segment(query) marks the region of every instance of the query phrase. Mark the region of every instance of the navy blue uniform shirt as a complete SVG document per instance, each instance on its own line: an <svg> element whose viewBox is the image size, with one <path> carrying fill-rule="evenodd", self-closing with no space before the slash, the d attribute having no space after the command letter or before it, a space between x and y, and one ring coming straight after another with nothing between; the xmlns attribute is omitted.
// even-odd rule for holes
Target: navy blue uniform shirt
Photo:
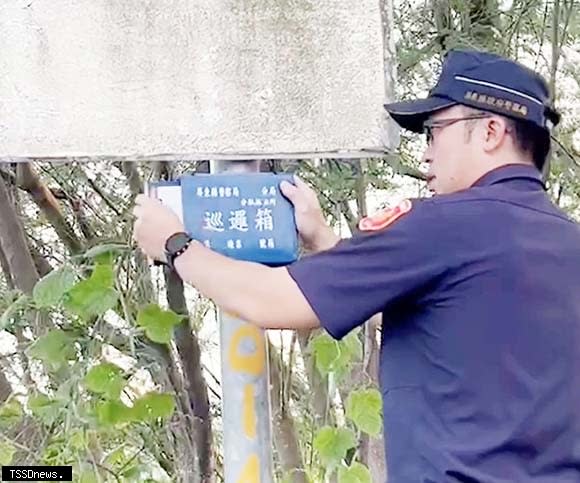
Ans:
<svg viewBox="0 0 580 483"><path fill-rule="evenodd" d="M468 190L413 202L412 210L379 232L359 233L330 250L299 261L287 268L327 331L338 340L376 313L383 313L380 374L389 483L481 482L486 483L541 482L549 483L580 482L580 228L549 201L537 170L531 166L511 165L491 171Z"/></svg>

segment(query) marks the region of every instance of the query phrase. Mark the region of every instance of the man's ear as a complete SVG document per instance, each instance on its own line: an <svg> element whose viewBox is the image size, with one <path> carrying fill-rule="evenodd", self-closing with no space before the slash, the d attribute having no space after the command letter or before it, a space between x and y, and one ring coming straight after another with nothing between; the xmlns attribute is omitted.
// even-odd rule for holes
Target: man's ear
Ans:
<svg viewBox="0 0 580 483"><path fill-rule="evenodd" d="M483 146L484 151L489 152L495 151L497 149L503 144L509 132L509 127L506 120L495 116L485 120L485 128Z"/></svg>

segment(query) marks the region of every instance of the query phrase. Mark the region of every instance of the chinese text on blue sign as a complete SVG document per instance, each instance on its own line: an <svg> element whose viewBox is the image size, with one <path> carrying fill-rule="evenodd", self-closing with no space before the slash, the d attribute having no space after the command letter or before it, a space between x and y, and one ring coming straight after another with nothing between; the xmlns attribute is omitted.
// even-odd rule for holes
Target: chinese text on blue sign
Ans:
<svg viewBox="0 0 580 483"><path fill-rule="evenodd" d="M292 205L280 192L279 185L282 180L292 181L292 177L288 175L264 174L226 175L202 175L188 176L181 178L183 213L185 226L190 235L213 250L237 259L259 262L270 265L284 265L292 262L297 258L298 246L298 238Z"/></svg>

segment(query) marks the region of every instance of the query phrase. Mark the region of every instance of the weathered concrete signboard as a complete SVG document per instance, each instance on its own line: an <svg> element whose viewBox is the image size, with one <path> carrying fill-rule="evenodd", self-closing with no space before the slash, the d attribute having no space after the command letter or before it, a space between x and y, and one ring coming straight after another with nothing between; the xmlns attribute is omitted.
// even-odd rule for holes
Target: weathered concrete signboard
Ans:
<svg viewBox="0 0 580 483"><path fill-rule="evenodd" d="M385 94L381 16L378 0L122 0L52 0L48 2L13 0L0 2L0 161L12 158L47 158L118 157L126 159L219 159L291 157L317 155L355 157L385 150L383 102Z"/></svg>

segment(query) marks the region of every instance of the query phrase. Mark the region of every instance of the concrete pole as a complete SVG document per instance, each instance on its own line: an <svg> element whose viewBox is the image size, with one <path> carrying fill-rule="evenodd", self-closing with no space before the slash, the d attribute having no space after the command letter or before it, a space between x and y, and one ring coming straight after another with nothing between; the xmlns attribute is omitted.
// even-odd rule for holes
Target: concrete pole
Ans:
<svg viewBox="0 0 580 483"><path fill-rule="evenodd" d="M222 382L224 458L225 483L273 483L272 464L271 412L269 401L268 361L265 334L263 330L238 318L235 314L230 314L219 311L221 354ZM211 173L235 173L240 174L259 173L260 161L211 161ZM256 280L248 280L248 283L260 283Z"/></svg>

